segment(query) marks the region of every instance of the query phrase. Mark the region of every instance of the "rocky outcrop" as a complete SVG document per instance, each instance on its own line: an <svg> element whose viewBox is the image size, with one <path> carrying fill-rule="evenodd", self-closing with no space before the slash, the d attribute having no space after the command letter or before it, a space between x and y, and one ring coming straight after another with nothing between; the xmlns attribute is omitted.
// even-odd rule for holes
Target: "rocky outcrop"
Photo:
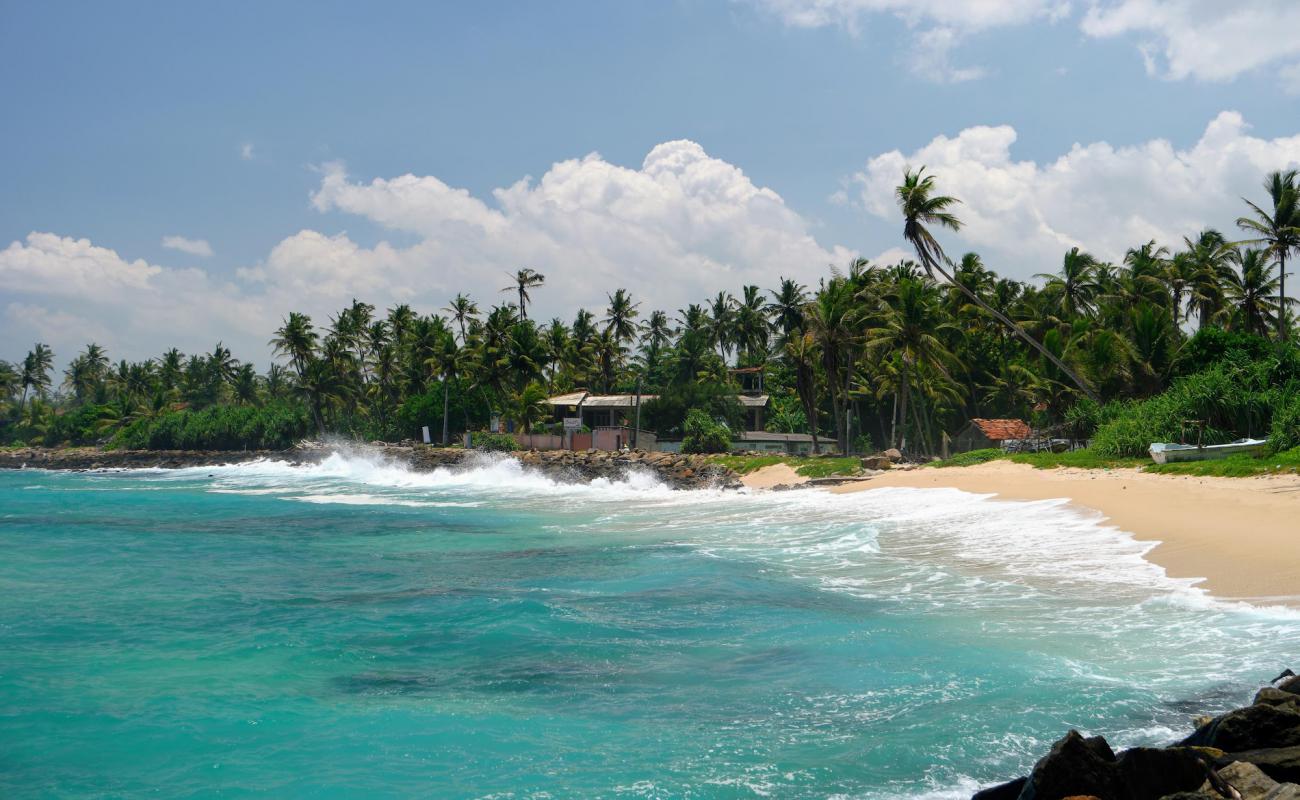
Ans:
<svg viewBox="0 0 1300 800"><path fill-rule="evenodd" d="M1031 775L975 793L973 800L1067 800L1074 797L1094 797L1107 800L1300 800L1300 678L1293 677L1275 686L1264 687L1256 694L1254 704L1202 721L1195 732L1180 743L1163 748L1131 748L1116 755L1102 736L1086 738L1071 729L1035 766Z"/></svg>
<svg viewBox="0 0 1300 800"><path fill-rule="evenodd" d="M277 459L296 464L317 462L342 449L357 455L403 463L415 470L428 471L440 468L458 468L469 460L490 457L511 458L556 480L578 482L598 479L620 480L635 471L647 472L674 489L737 488L740 480L730 469L711 462L707 456L641 451L528 451L492 454L458 448L441 448L424 445L375 443L339 445L306 443L284 451L157 451L103 450L96 448L28 448L0 451L0 468L28 468L74 470L125 468L183 468L243 463L261 459Z"/></svg>

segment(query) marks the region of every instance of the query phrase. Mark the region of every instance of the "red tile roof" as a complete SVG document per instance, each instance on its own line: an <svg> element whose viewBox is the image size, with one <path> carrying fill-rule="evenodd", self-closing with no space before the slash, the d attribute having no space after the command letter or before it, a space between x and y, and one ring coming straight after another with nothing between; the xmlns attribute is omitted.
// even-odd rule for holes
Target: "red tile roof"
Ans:
<svg viewBox="0 0 1300 800"><path fill-rule="evenodd" d="M975 426L991 441L1001 441L1011 439L1022 439L1031 437L1031 427L1023 421L1014 419L971 419L971 424Z"/></svg>

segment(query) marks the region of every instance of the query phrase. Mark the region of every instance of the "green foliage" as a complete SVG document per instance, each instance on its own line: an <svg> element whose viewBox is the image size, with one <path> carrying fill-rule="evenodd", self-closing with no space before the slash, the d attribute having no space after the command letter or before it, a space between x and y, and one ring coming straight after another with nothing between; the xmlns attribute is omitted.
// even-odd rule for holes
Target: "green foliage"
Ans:
<svg viewBox="0 0 1300 800"><path fill-rule="evenodd" d="M836 475L853 475L860 471L860 459L855 457L819 457L799 459L800 463L796 467L797 474L811 478L818 478Z"/></svg>
<svg viewBox="0 0 1300 800"><path fill-rule="evenodd" d="M727 468L740 475L745 475L763 468L782 463L787 463L792 459L782 455L717 455L711 461Z"/></svg>
<svg viewBox="0 0 1300 800"><path fill-rule="evenodd" d="M722 453L730 450L730 430L725 426L717 422L703 409L694 408L687 413L683 428L682 453Z"/></svg>
<svg viewBox="0 0 1300 800"><path fill-rule="evenodd" d="M1269 441L1270 446L1273 452L1288 451L1300 447L1300 394L1293 394L1274 411Z"/></svg>
<svg viewBox="0 0 1300 800"><path fill-rule="evenodd" d="M736 397L736 387L723 383L689 383L669 387L655 399L646 401L642 408L642 428L655 431L661 438L685 433L684 427L688 412L694 409L701 409L711 418L722 418L732 430L739 430L743 428L744 411Z"/></svg>
<svg viewBox="0 0 1300 800"><path fill-rule="evenodd" d="M246 406L214 406L198 411L182 410L136 420L117 433L111 443L115 448L178 450L272 450L289 448L312 432L311 416L301 404L273 403L262 407Z"/></svg>
<svg viewBox="0 0 1300 800"><path fill-rule="evenodd" d="M1015 463L1026 464L1039 469L1051 469L1061 467L1081 469L1109 469L1141 467L1150 463L1149 458L1115 458L1102 455L1091 448L1059 453L1044 452L1036 453L1022 453L1009 455L1008 459Z"/></svg>
<svg viewBox="0 0 1300 800"><path fill-rule="evenodd" d="M471 448L479 450L498 452L510 452L520 449L519 445L513 435L502 433L480 432L472 432L471 437Z"/></svg>
<svg viewBox="0 0 1300 800"><path fill-rule="evenodd" d="M1239 366L1223 362L1203 371L1177 380L1167 391L1145 400L1123 404L1112 420L1100 426L1092 442L1092 448L1102 457L1140 457L1146 455L1150 444L1161 441L1172 442L1197 435L1196 430L1188 427L1187 420L1202 420L1205 424L1202 441L1206 444L1223 443L1242 436L1262 434L1270 428L1274 409L1288 393L1278 381L1280 361L1267 359Z"/></svg>
<svg viewBox="0 0 1300 800"><path fill-rule="evenodd" d="M54 415L43 436L44 445L57 446L63 445L80 446L95 444L106 438L102 422L108 411L107 405L87 404L68 410L64 413Z"/></svg>
<svg viewBox="0 0 1300 800"><path fill-rule="evenodd" d="M1221 459L1197 462L1181 462L1161 465L1151 464L1145 467L1145 471L1163 474L1174 474L1211 477L1247 477L1259 475L1285 473L1294 474L1300 471L1300 447L1296 447L1262 457L1256 457L1240 454Z"/></svg>

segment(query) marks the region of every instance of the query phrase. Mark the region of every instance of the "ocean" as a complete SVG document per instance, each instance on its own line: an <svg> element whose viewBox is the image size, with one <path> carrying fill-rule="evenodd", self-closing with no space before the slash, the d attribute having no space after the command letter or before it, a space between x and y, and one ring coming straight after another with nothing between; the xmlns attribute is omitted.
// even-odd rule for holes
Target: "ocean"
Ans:
<svg viewBox="0 0 1300 800"><path fill-rule="evenodd" d="M975 788L1023 774L1068 727L1106 736L1113 745L1163 744L1190 732L1194 714L1237 706L1300 653L1300 615L1216 601L1142 558L1148 546L1060 502L1004 502L951 490L881 489L859 493L670 491L647 476L572 486L525 472L515 462L483 460L465 471L423 473L337 454L315 467L262 463L213 468L82 473L0 472L0 796L7 798L193 797L450 798L966 798Z"/></svg>

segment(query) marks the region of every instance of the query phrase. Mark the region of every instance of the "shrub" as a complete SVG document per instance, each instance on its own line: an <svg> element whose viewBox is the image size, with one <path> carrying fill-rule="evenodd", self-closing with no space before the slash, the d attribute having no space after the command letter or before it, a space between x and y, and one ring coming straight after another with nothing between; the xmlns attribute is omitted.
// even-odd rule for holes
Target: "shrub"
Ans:
<svg viewBox="0 0 1300 800"><path fill-rule="evenodd" d="M1291 395L1290 400L1280 405L1274 412L1269 440L1269 444L1274 452L1281 452L1300 447L1300 394Z"/></svg>
<svg viewBox="0 0 1300 800"><path fill-rule="evenodd" d="M471 446L475 449L487 451L507 452L518 450L520 446L513 435L501 433L475 432L471 434Z"/></svg>
<svg viewBox="0 0 1300 800"><path fill-rule="evenodd" d="M682 451L686 453L721 453L730 451L730 430L710 417L703 409L693 408L687 413L683 426L683 436Z"/></svg>
<svg viewBox="0 0 1300 800"><path fill-rule="evenodd" d="M721 383L701 384L692 383L669 387L655 399L645 401L642 408L642 427L656 432L661 436L672 436L680 432L684 437L686 419L692 409L701 409L711 418L722 418L733 429L738 429L743 425L744 411L736 396L736 387Z"/></svg>
<svg viewBox="0 0 1300 800"><path fill-rule="evenodd" d="M1114 458L1144 456L1153 441L1178 441L1184 434L1190 439L1197 434L1184 423L1191 420L1204 421L1203 440L1207 444L1222 443L1243 435L1257 435L1270 428L1273 409L1287 392L1276 380L1278 362L1266 360L1241 366L1219 365L1178 380L1165 392L1142 401L1119 404L1112 419L1101 424L1092 440L1092 449L1100 456Z"/></svg>
<svg viewBox="0 0 1300 800"><path fill-rule="evenodd" d="M198 411L182 410L136 420L116 434L112 441L113 446L131 449L228 450L286 449L307 436L313 429L310 414L303 405L294 403L272 403L265 406L214 406Z"/></svg>

